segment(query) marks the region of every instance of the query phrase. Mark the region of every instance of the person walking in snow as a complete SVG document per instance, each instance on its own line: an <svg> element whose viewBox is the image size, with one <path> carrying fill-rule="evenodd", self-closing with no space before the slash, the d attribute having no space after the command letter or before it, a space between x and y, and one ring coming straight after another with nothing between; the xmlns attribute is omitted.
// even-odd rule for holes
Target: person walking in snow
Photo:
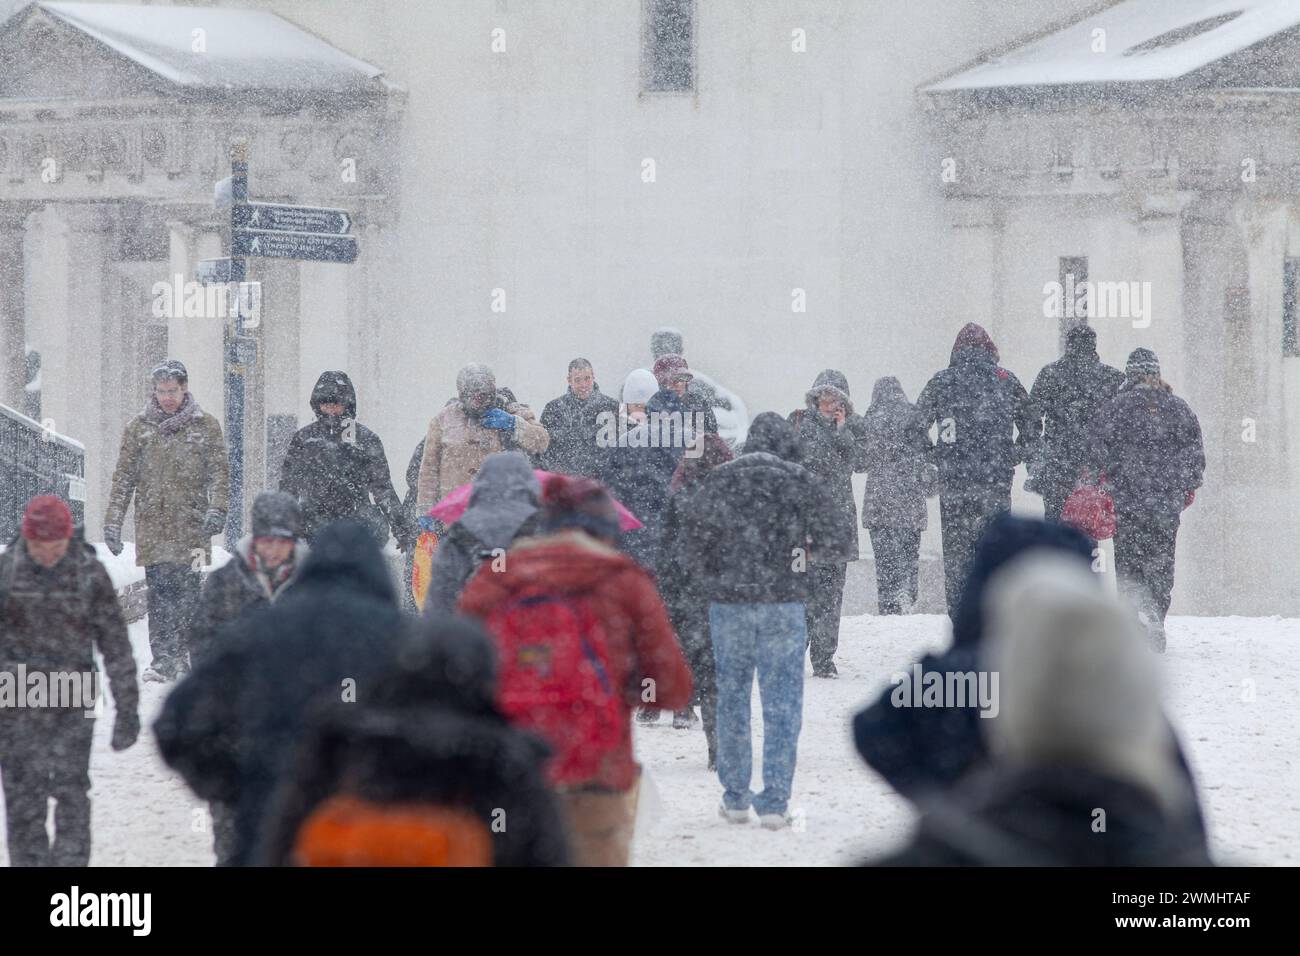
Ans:
<svg viewBox="0 0 1300 956"><path fill-rule="evenodd" d="M151 372L153 389L145 409L128 423L124 431L103 525L104 543L115 556L123 551L122 528L129 505L135 500L135 563L145 568L148 600L149 639L153 660L142 676L145 681L173 681L187 670L187 636L199 601L202 565L211 563L211 538L224 530L229 496L229 467L221 426L214 417L203 411L188 389L188 372L181 362L170 359Z"/></svg>
<svg viewBox="0 0 1300 956"><path fill-rule="evenodd" d="M1040 415L1016 376L999 365L999 352L986 331L978 324L968 322L957 335L948 367L933 375L918 399L917 408L921 426L928 432L932 425L938 426L934 455L939 470L941 526L946 598L949 616L954 616L972 552L985 527L994 516L1010 509L1010 494L1016 464L1034 457L1042 427Z"/></svg>
<svg viewBox="0 0 1300 956"><path fill-rule="evenodd" d="M765 828L780 829L791 823L788 806L792 791L803 704L803 662L807 641L805 605L809 598L808 554L843 547L844 530L828 496L805 469L794 462L799 448L792 425L770 411L754 418L742 455L711 470L686 511L689 572L708 590L710 631L715 657L717 689L717 767L723 793L719 814L732 823L748 822L752 806ZM763 791L755 796L750 789L752 766L750 707L756 673L763 712Z"/></svg>
<svg viewBox="0 0 1300 956"><path fill-rule="evenodd" d="M604 486L588 479L552 475L544 484L541 535L516 541L501 571L484 564L466 586L459 603L463 614L483 620L499 651L502 708L517 726L534 730L553 746L549 777L558 790L570 832L573 861L578 866L625 866L628 862L641 771L633 753L630 714L637 703L673 710L687 706L692 693L690 673L650 574L615 548L619 533L618 513Z"/></svg>
<svg viewBox="0 0 1300 956"><path fill-rule="evenodd" d="M693 530L687 518L692 503L703 487L703 479L717 466L734 459L734 453L718 434L705 434L700 456L682 458L670 483L671 496L662 517L660 544L656 569L659 589L690 666L706 739L709 770L716 770L717 732L717 687L713 646L709 630L709 603L706 583L692 574L687 562ZM673 729L691 729L696 721L693 706L674 712ZM656 720L659 711L649 710Z"/></svg>
<svg viewBox="0 0 1300 956"><path fill-rule="evenodd" d="M305 540L310 543L325 525L348 517L371 527L381 543L387 541L390 529L401 551L409 551L415 543L415 530L408 522L392 484L387 457L380 437L356 420L357 401L355 388L345 371L324 371L318 378L309 401L317 420L294 433L280 471L279 489L296 497L301 505Z"/></svg>
<svg viewBox="0 0 1300 956"><path fill-rule="evenodd" d="M445 616L453 614L464 585L485 561L500 560L516 538L534 534L540 502L540 484L530 462L520 451L494 453L486 458L474 479L469 504L462 516L447 528L433 557L430 579L423 610L425 616Z"/></svg>
<svg viewBox="0 0 1300 956"><path fill-rule="evenodd" d="M853 473L864 469L865 431L863 419L854 412L846 377L835 369L821 371L805 396L805 407L789 415L802 449L801 464L826 491L835 511L835 520L842 530L840 547L819 549L811 555L809 599L806 608L810 657L815 677L832 678L839 676L834 660L838 645L841 610L848 562L858 561L857 516L852 485Z"/></svg>
<svg viewBox="0 0 1300 956"><path fill-rule="evenodd" d="M749 423L749 416L745 405L739 396L699 369L694 369L684 400L689 409L705 414L706 432L720 434L732 449L744 442ZM651 336L651 366L667 355L684 356L684 335L679 329L666 326L658 329Z"/></svg>
<svg viewBox="0 0 1300 956"><path fill-rule="evenodd" d="M599 479L604 474L611 447L603 447L600 438L603 423L616 421L619 403L612 397L602 393L596 381L590 360L576 357L568 364L567 389L564 395L546 404L541 416L541 424L550 436L549 446L539 456L540 466L547 471Z"/></svg>
<svg viewBox="0 0 1300 956"><path fill-rule="evenodd" d="M1161 377L1158 358L1150 349L1137 348L1127 357L1124 383L1115 398L1097 413L1092 426L1090 459L1093 469L1103 474L1115 506L1114 557L1120 588L1136 606L1155 650L1163 653L1166 643L1164 622L1170 606L1174 576L1176 543L1182 511L1191 505L1204 477L1205 458L1201 427L1195 414Z"/></svg>
<svg viewBox="0 0 1300 956"><path fill-rule="evenodd" d="M107 672L115 710L111 746L117 752L133 745L140 729L135 665L124 617L109 575L90 546L75 532L68 504L56 496L37 496L27 503L20 531L0 557L0 768L6 812L8 852L11 866L88 866L91 850L90 760L98 677L94 653L99 652ZM53 841L46 833L49 798L56 800ZM33 700L33 678L42 677L49 693ZM62 696L68 687L81 687L73 700Z"/></svg>
<svg viewBox="0 0 1300 956"><path fill-rule="evenodd" d="M236 543L229 561L212 572L204 584L196 621L191 633L191 653L196 664L213 650L219 632L252 610L268 606L291 591L308 552L308 545L302 539L302 518L297 498L283 491L264 491L253 502L251 532ZM209 807L217 866L231 865L235 856L234 809L224 802L213 801Z"/></svg>
<svg viewBox="0 0 1300 956"><path fill-rule="evenodd" d="M1096 331L1083 324L1067 332L1064 356L1045 366L1039 373L1030 391L1030 400L1043 417L1042 439L1039 454L1027 463L1030 473L1025 489L1037 491L1043 498L1046 520L1059 522L1065 501L1078 485L1088 467L1088 445L1090 425L1097 412L1115 396L1124 381L1124 373L1101 362L1096 349Z"/></svg>
<svg viewBox="0 0 1300 956"><path fill-rule="evenodd" d="M864 416L865 439L863 464L866 474L862 510L862 526L868 530L874 553L879 615L898 615L915 605L918 595L920 537L928 522L926 498L937 491L937 470L929 459L931 444L897 378L891 376L878 379L874 386L871 403Z"/></svg>
<svg viewBox="0 0 1300 956"><path fill-rule="evenodd" d="M503 399L491 369L479 363L470 363L460 369L456 378L457 399L446 406L433 417L428 427L418 478L416 510L422 527L434 530L434 521L427 515L433 505L458 487L470 483L488 455L505 450L520 450L534 455L545 452L551 437L526 405Z"/></svg>

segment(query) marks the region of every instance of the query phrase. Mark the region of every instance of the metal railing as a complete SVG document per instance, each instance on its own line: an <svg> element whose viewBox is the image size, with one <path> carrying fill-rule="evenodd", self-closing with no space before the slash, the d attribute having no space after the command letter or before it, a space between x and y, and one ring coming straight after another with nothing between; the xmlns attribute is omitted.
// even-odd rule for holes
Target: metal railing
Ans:
<svg viewBox="0 0 1300 956"><path fill-rule="evenodd" d="M0 544L9 541L19 530L27 502L36 494L58 494L69 504L75 525L84 525L85 481L85 450L81 444L4 405L0 405Z"/></svg>

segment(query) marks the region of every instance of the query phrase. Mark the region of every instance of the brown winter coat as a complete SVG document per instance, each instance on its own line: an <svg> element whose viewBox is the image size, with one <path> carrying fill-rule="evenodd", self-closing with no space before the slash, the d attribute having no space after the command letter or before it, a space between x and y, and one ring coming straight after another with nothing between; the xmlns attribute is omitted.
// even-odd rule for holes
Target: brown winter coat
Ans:
<svg viewBox="0 0 1300 956"><path fill-rule="evenodd" d="M201 411L173 434L167 435L143 413L131 420L125 427L104 525L120 529L134 494L135 502L136 565L145 566L162 563L192 564L195 550L203 550L205 564L210 561L210 537L203 533L204 517L209 508L216 508L224 515L228 509L229 479L227 452L220 425L214 417Z"/></svg>
<svg viewBox="0 0 1300 956"><path fill-rule="evenodd" d="M425 516L431 507L453 490L472 481L487 455L508 449L503 442L503 432L487 428L470 418L458 400L445 407L431 420L426 437L419 473L416 512L417 516ZM536 420L531 410L526 405L511 403L504 409L520 421L513 433L515 447L527 453L543 452L549 446L549 433Z"/></svg>

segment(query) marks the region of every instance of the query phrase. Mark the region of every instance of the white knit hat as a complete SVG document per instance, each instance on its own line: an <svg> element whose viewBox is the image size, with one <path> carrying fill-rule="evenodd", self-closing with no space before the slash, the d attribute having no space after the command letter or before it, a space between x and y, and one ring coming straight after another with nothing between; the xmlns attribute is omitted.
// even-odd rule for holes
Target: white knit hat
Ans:
<svg viewBox="0 0 1300 956"><path fill-rule="evenodd" d="M622 394L622 400L625 405L643 405L655 394L659 391L659 386L652 372L643 368L639 368L631 372L627 377L624 384Z"/></svg>

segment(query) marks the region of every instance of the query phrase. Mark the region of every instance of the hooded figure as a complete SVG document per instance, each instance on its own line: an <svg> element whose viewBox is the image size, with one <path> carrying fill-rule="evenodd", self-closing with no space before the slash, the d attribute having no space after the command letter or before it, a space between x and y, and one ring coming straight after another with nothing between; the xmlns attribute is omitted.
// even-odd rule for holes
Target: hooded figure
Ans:
<svg viewBox="0 0 1300 956"><path fill-rule="evenodd" d="M980 653L982 672L1001 676L997 717L980 721L991 755L987 766L957 785L950 793L926 799L917 833L909 847L882 862L890 865L1201 866L1210 864L1194 792L1160 702L1158 675L1130 616L1097 586L1094 573L1063 554L1031 550L1007 564L989 583L990 635ZM1105 808L1105 828L1090 826L1098 808Z"/></svg>
<svg viewBox="0 0 1300 956"><path fill-rule="evenodd" d="M305 539L310 543L327 524L346 517L369 526L381 542L386 541L390 530L402 550L411 550L416 531L410 526L394 489L382 441L373 431L356 421L356 391L347 374L341 371L326 371L319 376L309 401L317 420L294 433L280 471L279 489L296 497L302 509ZM341 412L325 406L341 406Z"/></svg>
<svg viewBox="0 0 1300 956"><path fill-rule="evenodd" d="M434 552L429 587L425 597L424 614L428 616L451 614L466 582L484 561L503 554L518 536L532 534L536 524L534 518L539 508L540 484L528 458L519 451L494 453L485 459L473 482L469 505L461 518L450 526Z"/></svg>
<svg viewBox="0 0 1300 956"><path fill-rule="evenodd" d="M456 379L458 397L435 415L429 425L418 475L416 512L421 525L433 529L433 520L427 516L432 506L452 491L471 481L486 458L493 453L508 450L519 450L536 455L546 450L550 440L547 430L537 422L531 410L498 389L492 370L480 363L470 363L461 368Z"/></svg>
<svg viewBox="0 0 1300 956"><path fill-rule="evenodd" d="M950 616L954 613L971 555L987 523L997 514L1008 510L1015 465L1034 456L1041 431L1041 417L1016 376L998 365L998 351L987 332L974 322L962 327L954 343L949 366L934 375L919 396L916 410L923 429L938 425L934 459L938 467L946 597Z"/></svg>
<svg viewBox="0 0 1300 956"><path fill-rule="evenodd" d="M1203 480L1205 457L1200 423L1190 407L1161 379L1158 359L1152 351L1139 347L1128 358L1124 384L1114 399L1097 412L1092 424L1089 454L1090 466L1103 474L1115 506L1115 559L1120 588L1138 608L1155 650L1165 650L1164 622L1171 604L1177 535L1183 510L1191 504Z"/></svg>
<svg viewBox="0 0 1300 956"><path fill-rule="evenodd" d="M789 415L803 449L802 464L827 492L834 510L836 523L842 528L839 549L813 551L809 570L812 588L806 608L810 653L814 676L833 677L838 674L833 660L838 647L839 624L847 563L858 559L858 524L851 476L864 467L865 433L863 418L854 412L846 377L835 369L826 369L818 375L805 397L805 407Z"/></svg>
<svg viewBox="0 0 1300 956"><path fill-rule="evenodd" d="M271 795L289 764L311 714L319 710L324 717L344 711L367 699L373 679L391 666L393 650L411 619L400 611L392 578L374 535L360 523L342 520L326 527L314 542L292 589L270 606L247 614L217 633L211 651L167 699L154 729L162 756L200 798L234 805L234 848L230 862L239 866L249 862Z"/></svg>
<svg viewBox="0 0 1300 956"><path fill-rule="evenodd" d="M899 614L916 603L918 592L919 554L921 533L927 526L926 496L936 491L937 471L929 460L930 442L897 378L891 376L878 379L873 389L872 401L864 417L865 442L864 465L866 476L862 509L862 525L869 530L875 562L879 614Z"/></svg>
<svg viewBox="0 0 1300 956"><path fill-rule="evenodd" d="M707 422L706 431L719 433L730 447L736 448L746 440L749 418L745 404L739 396L700 370L692 369L693 377L688 387L686 398L690 410L705 412ZM655 331L651 337L652 364L667 355L684 356L684 335L678 328L665 326Z"/></svg>
<svg viewBox="0 0 1300 956"><path fill-rule="evenodd" d="M1088 467L1088 438L1090 425L1097 412L1112 399L1125 379L1122 372L1101 362L1097 352L1095 331L1086 325L1073 327L1067 334L1064 356L1041 369L1030 392L1031 401L1044 418L1040 454L1029 462L1033 486L1043 497L1046 519L1059 522L1065 500L1078 484L1082 474Z"/></svg>
<svg viewBox="0 0 1300 956"><path fill-rule="evenodd" d="M1001 717L981 718L978 705L934 707L896 706L893 698L899 687L891 687L853 719L854 736L858 752L896 791L916 803L948 792L961 778L987 764L988 749L982 725ZM979 672L982 660L982 645L991 614L990 583L998 571L1029 551L1059 555L1091 575L1093 586L1101 590L1091 569L1093 541L1070 527L1002 514L991 523L975 554L953 624L953 643L943 654L928 654L900 675L907 682L925 681L925 674L949 675ZM1177 758L1189 792L1196 791L1180 749ZM1196 826L1204 832L1197 810Z"/></svg>
<svg viewBox="0 0 1300 956"><path fill-rule="evenodd" d="M511 727L496 705L497 663L492 646L478 624L455 618L417 625L399 647L389 671L367 699L310 725L298 757L275 797L257 859L265 865L452 865L553 866L568 860L564 819L542 773L548 750L540 740ZM503 810L508 826L497 828Z"/></svg>

